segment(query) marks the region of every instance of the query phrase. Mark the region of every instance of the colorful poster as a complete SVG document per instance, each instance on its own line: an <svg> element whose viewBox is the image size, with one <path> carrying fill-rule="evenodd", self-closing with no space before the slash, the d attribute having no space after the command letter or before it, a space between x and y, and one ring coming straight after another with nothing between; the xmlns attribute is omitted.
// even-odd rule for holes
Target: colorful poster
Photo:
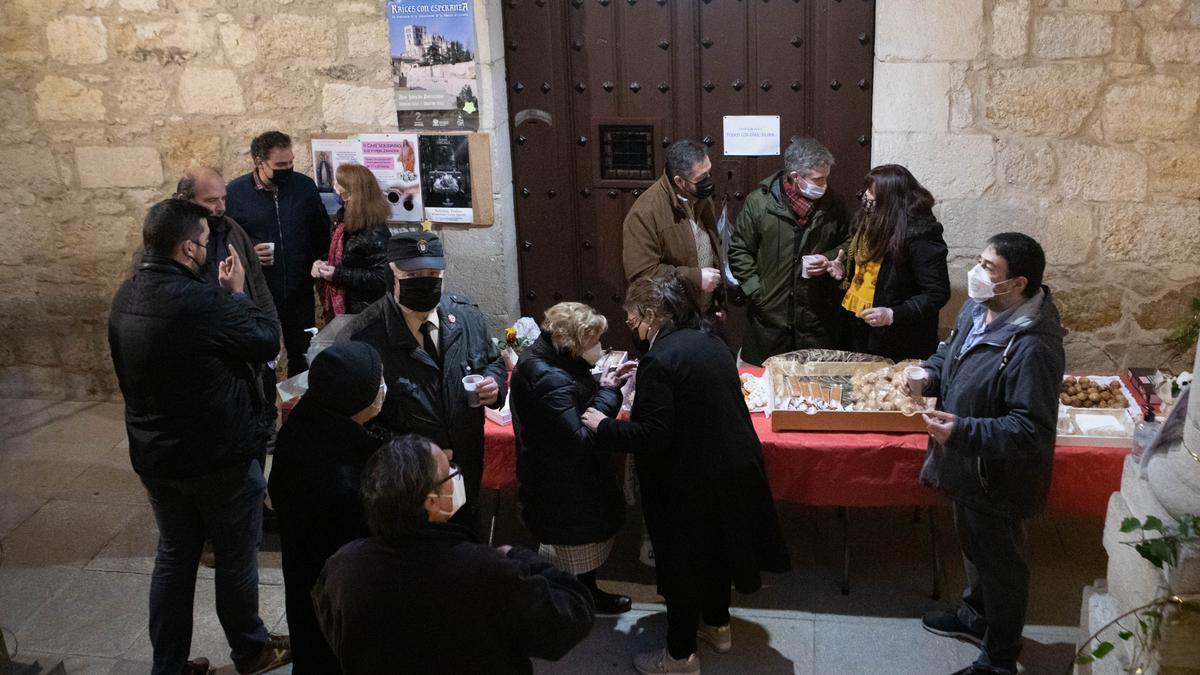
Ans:
<svg viewBox="0 0 1200 675"><path fill-rule="evenodd" d="M415 0L389 0L387 6L393 81L400 129L425 131L460 131L477 130L479 126L477 83L475 26L471 1L453 2L423 2Z"/></svg>
<svg viewBox="0 0 1200 675"><path fill-rule="evenodd" d="M356 141L361 147L362 163L373 172L391 204L392 212L391 220L397 222L421 222L424 218L420 173L421 167L418 151L418 136L414 134L359 134Z"/></svg>
<svg viewBox="0 0 1200 675"><path fill-rule="evenodd" d="M328 213L333 214L340 209L335 197L334 184L337 167L347 163L362 163L361 146L357 141L341 139L328 139L312 138L311 144L313 173L322 201Z"/></svg>
<svg viewBox="0 0 1200 675"><path fill-rule="evenodd" d="M468 137L464 135L423 135L419 137L421 191L428 219L440 223L462 223L469 224L473 222Z"/></svg>

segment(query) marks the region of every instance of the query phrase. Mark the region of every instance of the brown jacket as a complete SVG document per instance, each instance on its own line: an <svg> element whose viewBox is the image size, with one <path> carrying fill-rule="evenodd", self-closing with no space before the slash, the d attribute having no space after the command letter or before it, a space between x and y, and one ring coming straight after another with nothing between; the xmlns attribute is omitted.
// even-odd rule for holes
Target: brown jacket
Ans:
<svg viewBox="0 0 1200 675"><path fill-rule="evenodd" d="M698 292L701 280L694 237L687 208L679 198L665 171L662 176L637 199L624 220L623 227L623 265L627 283L631 283L638 278L679 271L687 277ZM724 256L716 226L715 208L711 197L695 202L695 218L698 225L707 233L716 257L715 268L724 270ZM723 304L725 286L722 282L714 292L712 308L702 308L703 312L719 310Z"/></svg>

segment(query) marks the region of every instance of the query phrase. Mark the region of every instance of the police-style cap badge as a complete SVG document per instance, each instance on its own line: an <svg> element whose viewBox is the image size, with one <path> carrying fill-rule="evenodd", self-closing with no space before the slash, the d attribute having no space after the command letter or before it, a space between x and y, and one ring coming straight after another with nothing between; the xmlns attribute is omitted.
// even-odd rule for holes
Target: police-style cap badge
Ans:
<svg viewBox="0 0 1200 675"><path fill-rule="evenodd" d="M398 269L405 271L428 269L444 270L446 268L443 247L440 238L432 232L405 232L393 236L389 241L387 251L388 261L395 264Z"/></svg>

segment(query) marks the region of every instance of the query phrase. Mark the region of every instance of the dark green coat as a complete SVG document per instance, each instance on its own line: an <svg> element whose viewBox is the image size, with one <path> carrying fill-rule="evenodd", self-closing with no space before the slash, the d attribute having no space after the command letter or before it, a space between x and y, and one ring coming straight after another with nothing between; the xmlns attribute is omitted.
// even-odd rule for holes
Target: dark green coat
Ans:
<svg viewBox="0 0 1200 675"><path fill-rule="evenodd" d="M730 268L748 299L748 321L740 358L747 362L760 365L767 357L797 349L842 347L844 322L840 305L843 294L840 283L827 275L803 279L800 258L805 255L822 254L832 260L849 245L849 216L842 199L835 193L829 192L817 201L806 227L800 228L781 194L781 171L763 180L759 188L748 196L731 238L729 253Z"/></svg>

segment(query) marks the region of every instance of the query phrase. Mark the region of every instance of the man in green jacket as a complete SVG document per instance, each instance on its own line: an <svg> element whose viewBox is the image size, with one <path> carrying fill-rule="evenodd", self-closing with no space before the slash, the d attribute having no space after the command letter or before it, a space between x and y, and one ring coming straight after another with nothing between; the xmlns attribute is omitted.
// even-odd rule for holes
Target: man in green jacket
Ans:
<svg viewBox="0 0 1200 675"><path fill-rule="evenodd" d="M798 349L843 347L840 305L843 291L829 271L838 269L849 242L848 212L841 198L827 189L827 179L835 160L827 148L813 138L794 138L784 154L784 169L764 179L757 190L748 195L731 238L728 262L748 301L748 321L740 359L757 366L770 356Z"/></svg>

